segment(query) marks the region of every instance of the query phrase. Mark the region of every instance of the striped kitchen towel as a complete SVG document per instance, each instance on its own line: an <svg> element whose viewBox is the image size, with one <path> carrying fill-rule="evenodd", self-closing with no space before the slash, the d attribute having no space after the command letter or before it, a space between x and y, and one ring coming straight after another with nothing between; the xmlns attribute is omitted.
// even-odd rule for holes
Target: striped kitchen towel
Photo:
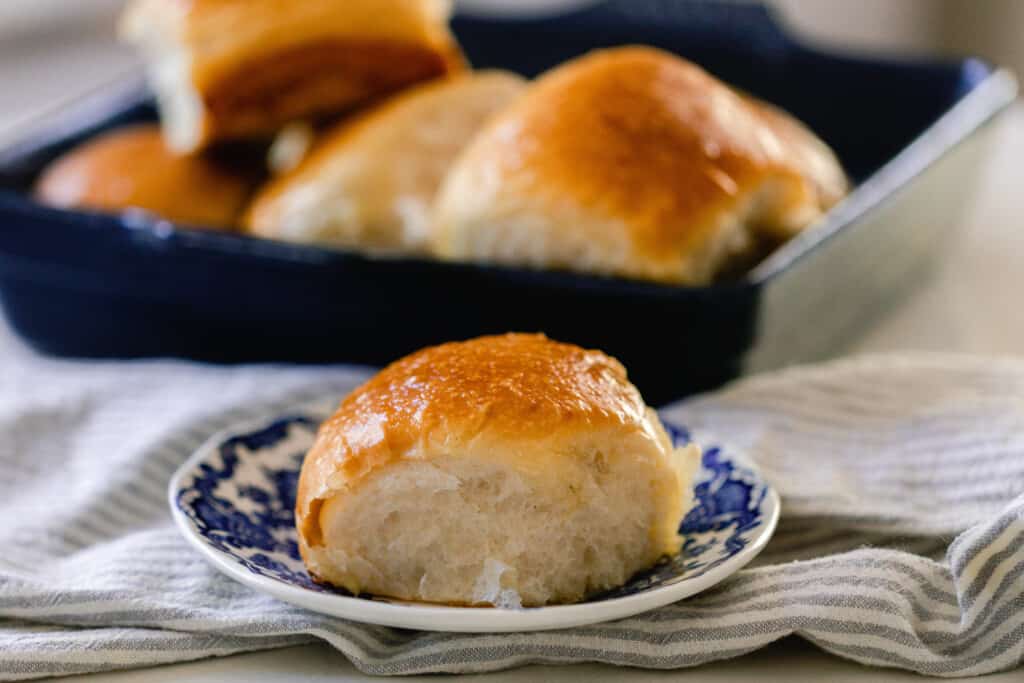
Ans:
<svg viewBox="0 0 1024 683"><path fill-rule="evenodd" d="M209 435L232 422L327 391L344 392L364 375L355 370L269 367L222 368L172 362L82 364L42 359L9 342L0 348L0 675L6 680L144 666L324 640L342 652L360 669L377 675L491 671L533 662L599 662L661 669L687 667L749 652L794 633L830 652L871 665L902 668L937 676L979 675L1020 665L1024 647L1024 362L927 355L862 358L763 376L670 408L670 416L752 453L784 497L783 519L777 535L757 563L710 592L646 614L612 623L537 634L489 635L421 633L355 624L287 606L219 575L177 536L163 494L172 471Z"/></svg>

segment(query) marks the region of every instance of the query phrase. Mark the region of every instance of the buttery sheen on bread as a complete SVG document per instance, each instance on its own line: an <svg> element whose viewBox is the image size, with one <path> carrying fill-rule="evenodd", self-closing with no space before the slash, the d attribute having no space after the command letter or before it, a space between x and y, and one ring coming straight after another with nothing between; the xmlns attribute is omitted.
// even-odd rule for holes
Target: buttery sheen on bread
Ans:
<svg viewBox="0 0 1024 683"><path fill-rule="evenodd" d="M192 152L219 140L269 135L291 121L344 111L413 84L462 69L464 61L447 25L451 9L451 0L132 0L122 20L122 36L148 54L152 84L156 92L170 145L180 152Z"/></svg>
<svg viewBox="0 0 1024 683"><path fill-rule="evenodd" d="M847 179L833 154L823 142L790 115L735 91L695 65L666 52L646 47L625 47L591 53L548 72L509 109L490 123L459 158L440 192L433 225L432 242L435 253L447 259L569 270L679 284L703 284L769 245L784 241L814 222L847 192Z"/></svg>
<svg viewBox="0 0 1024 683"><path fill-rule="evenodd" d="M165 219L193 227L235 228L253 189L253 183L248 177L233 172L217 161L203 156L177 156L167 149L158 127L154 125L139 125L114 130L92 139L59 158L44 170L36 185L35 196L41 203L60 208L119 213L132 209L143 210Z"/></svg>
<svg viewBox="0 0 1024 683"><path fill-rule="evenodd" d="M439 187L452 162L477 131L493 114L514 100L526 87L526 80L509 72L481 71L412 87L351 120L343 121L318 140L310 154L295 169L281 176L260 192L247 214L246 225L251 232L265 238L401 253L422 253L428 240L431 210Z"/></svg>
<svg viewBox="0 0 1024 683"><path fill-rule="evenodd" d="M679 550L677 529L689 502L692 477L700 457L696 446L676 450L654 411L646 406L619 363L602 353L552 341L540 335L509 334L428 348L392 364L346 398L334 416L324 423L301 469L296 512L300 551L313 578L358 593L434 603L510 607L573 602L624 583L632 574Z"/></svg>

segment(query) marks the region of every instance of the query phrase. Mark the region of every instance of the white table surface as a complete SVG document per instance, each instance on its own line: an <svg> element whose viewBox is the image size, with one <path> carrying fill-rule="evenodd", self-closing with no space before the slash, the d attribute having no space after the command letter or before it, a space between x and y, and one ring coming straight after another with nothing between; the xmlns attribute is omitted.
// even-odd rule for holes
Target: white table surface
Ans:
<svg viewBox="0 0 1024 683"><path fill-rule="evenodd" d="M983 172L978 195L969 207L947 261L939 266L933 276L855 344L855 352L919 349L1007 355L1024 354L1024 319L1017 294L1024 291L1024 197L1024 105L1017 104L998 124L992 154ZM134 67L123 49L99 47L86 36L72 35L61 41L61 48L34 40L3 40L0 47L0 142L34 115ZM460 681L524 682L573 680L585 677L595 682L610 680L639 682L685 679L692 683L719 681L795 682L824 680L849 682L921 680L916 676L896 671L870 669L826 655L803 641L793 637L746 657L679 672L653 672L600 666L532 667L484 676L460 677ZM356 681L379 680L360 675L340 654L321 644L143 670L68 678L88 683L198 681ZM1023 680L1021 670L985 678L994 683ZM450 678L436 676L417 680L442 681Z"/></svg>

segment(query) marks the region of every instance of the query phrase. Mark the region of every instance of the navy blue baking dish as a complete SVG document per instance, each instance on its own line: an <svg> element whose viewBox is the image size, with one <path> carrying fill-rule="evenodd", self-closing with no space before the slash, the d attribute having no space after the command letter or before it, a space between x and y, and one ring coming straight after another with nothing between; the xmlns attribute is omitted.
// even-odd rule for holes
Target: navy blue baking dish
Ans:
<svg viewBox="0 0 1024 683"><path fill-rule="evenodd" d="M530 20L459 17L454 26L474 65L534 74L592 48L642 42L670 49L698 63L721 78L794 112L834 147L857 188L823 223L780 249L740 281L701 288L673 287L568 274L410 260L374 260L350 253L257 240L243 236L180 229L158 221L52 210L33 203L28 193L43 164L99 130L155 116L145 91L104 93L42 125L0 155L0 298L10 324L30 345L47 354L81 357L184 357L220 362L264 361L385 363L424 345L508 330L543 331L552 337L603 349L620 358L650 402L657 403L715 386L742 373L835 354L877 314L921 278L956 224L984 148L980 130L1016 96L1013 77L976 60L941 63L870 59L822 52L791 40L762 6L736 3L618 0L560 17Z"/></svg>

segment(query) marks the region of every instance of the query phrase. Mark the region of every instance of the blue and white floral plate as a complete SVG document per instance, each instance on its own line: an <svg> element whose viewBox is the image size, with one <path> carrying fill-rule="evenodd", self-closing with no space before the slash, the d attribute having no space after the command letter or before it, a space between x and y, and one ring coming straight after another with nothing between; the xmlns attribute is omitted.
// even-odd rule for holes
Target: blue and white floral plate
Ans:
<svg viewBox="0 0 1024 683"><path fill-rule="evenodd" d="M293 412L244 424L213 437L178 470L170 482L169 497L174 519L186 538L226 575L286 602L322 613L359 622L421 630L461 632L513 632L563 628L623 618L662 606L708 589L745 566L763 549L775 529L780 509L779 497L752 463L734 452L696 438L704 448L703 465L695 484L696 505L680 525L685 541L680 554L631 579L625 586L574 605L518 609L464 608L405 602L350 594L312 583L300 558L293 518L296 486L303 456L313 442L318 424L330 414L337 402L333 400L299 405ZM669 426L677 445L686 444L692 437L685 428Z"/></svg>

